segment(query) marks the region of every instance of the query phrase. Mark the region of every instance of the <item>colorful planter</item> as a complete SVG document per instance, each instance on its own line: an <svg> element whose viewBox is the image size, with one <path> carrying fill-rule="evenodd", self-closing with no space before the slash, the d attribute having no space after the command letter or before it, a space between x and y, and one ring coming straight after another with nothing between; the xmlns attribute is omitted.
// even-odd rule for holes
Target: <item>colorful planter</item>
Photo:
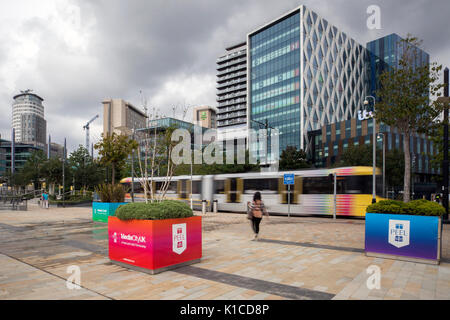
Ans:
<svg viewBox="0 0 450 320"><path fill-rule="evenodd" d="M436 216L420 216L367 213L365 223L365 250L367 256L386 258L392 258L400 260L433 264L439 264L440 260L441 242L441 218Z"/></svg>
<svg viewBox="0 0 450 320"><path fill-rule="evenodd" d="M110 216L114 216L116 210L120 205L124 205L128 203L125 202L121 203L115 203L97 202L93 202L92 204L93 216L93 221L103 222L107 223L108 221L108 217Z"/></svg>
<svg viewBox="0 0 450 320"><path fill-rule="evenodd" d="M201 217L196 217L174 219L158 220L138 220L122 221L115 217L109 217L108 222L109 252L109 258L115 263L126 267L153 274L157 273L183 265L199 262L202 256L202 234Z"/></svg>

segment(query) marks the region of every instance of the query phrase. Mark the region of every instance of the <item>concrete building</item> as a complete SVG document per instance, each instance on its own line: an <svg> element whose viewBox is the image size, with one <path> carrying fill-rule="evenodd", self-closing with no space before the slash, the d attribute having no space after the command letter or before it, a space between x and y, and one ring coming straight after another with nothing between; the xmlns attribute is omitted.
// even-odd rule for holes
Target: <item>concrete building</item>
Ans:
<svg viewBox="0 0 450 320"><path fill-rule="evenodd" d="M12 126L15 130L15 141L19 143L29 144L45 150L46 144L46 121L44 117L44 107L42 103L45 100L38 95L31 92L33 90L26 90L13 97L14 101L12 105Z"/></svg>
<svg viewBox="0 0 450 320"><path fill-rule="evenodd" d="M57 143L51 142L50 145L50 157L53 158L57 157L62 159L64 155L64 146Z"/></svg>
<svg viewBox="0 0 450 320"><path fill-rule="evenodd" d="M114 132L117 134L130 134L131 130L134 129L145 128L147 121L147 115L142 111L122 99L107 99L102 102L103 106L103 135L105 136Z"/></svg>
<svg viewBox="0 0 450 320"><path fill-rule="evenodd" d="M200 107L195 107L193 111L193 123L198 125L202 127L216 129L217 127L217 110L209 106L198 106Z"/></svg>
<svg viewBox="0 0 450 320"><path fill-rule="evenodd" d="M237 128L246 129L247 113L247 58L246 41L226 48L226 53L217 59L217 99L218 103L217 122L217 127L220 131L223 129Z"/></svg>

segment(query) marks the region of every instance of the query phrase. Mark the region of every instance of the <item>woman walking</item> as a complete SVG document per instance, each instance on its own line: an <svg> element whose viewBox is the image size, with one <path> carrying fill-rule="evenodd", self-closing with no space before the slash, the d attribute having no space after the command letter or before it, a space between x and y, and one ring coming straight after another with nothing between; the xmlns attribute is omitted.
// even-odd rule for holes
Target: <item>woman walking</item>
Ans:
<svg viewBox="0 0 450 320"><path fill-rule="evenodd" d="M251 221L253 231L254 231L255 235L253 240L257 240L258 238L259 230L259 226L261 222L263 215L269 216L269 215L265 206L261 198L261 194L260 192L256 192L253 197L253 201L248 203L248 217Z"/></svg>

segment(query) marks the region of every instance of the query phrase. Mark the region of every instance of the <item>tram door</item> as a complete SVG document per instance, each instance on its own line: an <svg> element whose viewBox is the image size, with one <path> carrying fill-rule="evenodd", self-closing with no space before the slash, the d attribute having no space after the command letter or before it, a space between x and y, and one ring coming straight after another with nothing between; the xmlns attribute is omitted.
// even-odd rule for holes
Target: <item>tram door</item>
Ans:
<svg viewBox="0 0 450 320"><path fill-rule="evenodd" d="M190 198L191 188L191 181L189 180L178 180L177 183L177 194L179 195L180 199L188 199Z"/></svg>
<svg viewBox="0 0 450 320"><path fill-rule="evenodd" d="M302 194L303 190L303 178L298 176L296 176L294 180L294 185L291 185L290 199L290 203L293 204L299 204L300 202L300 194ZM280 197L280 203L284 204L288 204L289 195L288 186L289 185L284 185L284 180L283 178L279 178L278 184L278 188Z"/></svg>
<svg viewBox="0 0 450 320"><path fill-rule="evenodd" d="M241 202L241 195L243 192L243 180L239 178L230 178L226 180L225 181L225 192L227 196L227 202L230 203L237 203Z"/></svg>

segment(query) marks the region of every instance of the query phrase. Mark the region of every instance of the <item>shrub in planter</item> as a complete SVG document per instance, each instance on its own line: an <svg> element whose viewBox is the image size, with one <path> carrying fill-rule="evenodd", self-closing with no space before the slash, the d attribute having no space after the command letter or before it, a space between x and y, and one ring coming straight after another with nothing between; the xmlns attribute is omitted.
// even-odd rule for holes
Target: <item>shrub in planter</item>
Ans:
<svg viewBox="0 0 450 320"><path fill-rule="evenodd" d="M184 264L190 264L199 261L202 255L201 217L195 216L189 206L182 202L170 200L148 203L129 203L118 208L115 217L109 217L108 222L109 246L109 256L112 261L121 265L131 266L145 272L156 273Z"/></svg>
<svg viewBox="0 0 450 320"><path fill-rule="evenodd" d="M121 220L156 220L171 219L192 217L193 215L192 209L185 203L173 200L164 200L166 201L147 203L130 203L120 207L116 211L116 217Z"/></svg>
<svg viewBox="0 0 450 320"><path fill-rule="evenodd" d="M427 200L422 199L418 200L414 200L407 203L401 201L391 200L384 200L373 204L367 207L366 212L369 213L377 213L396 214L413 215L436 216L440 216L445 214L445 210L442 206L437 203Z"/></svg>
<svg viewBox="0 0 450 320"><path fill-rule="evenodd" d="M124 202L125 198L125 190L122 185L118 184L102 184L95 188L95 189L101 200L101 202L105 202L109 203L114 202Z"/></svg>
<svg viewBox="0 0 450 320"><path fill-rule="evenodd" d="M405 203L400 201L390 200L384 200L367 207L365 230L365 251L368 256L379 257L389 257L402 260L436 264L440 262L441 234L441 216L445 213L445 209L437 203L425 200L416 200Z"/></svg>

